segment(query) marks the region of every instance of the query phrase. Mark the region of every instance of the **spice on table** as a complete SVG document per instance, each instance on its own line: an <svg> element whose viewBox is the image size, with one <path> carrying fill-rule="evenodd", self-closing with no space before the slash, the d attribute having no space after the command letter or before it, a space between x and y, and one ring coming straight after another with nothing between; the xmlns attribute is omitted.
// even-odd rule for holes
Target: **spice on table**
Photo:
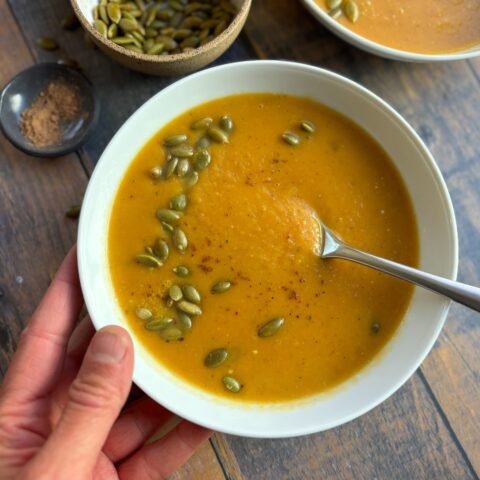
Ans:
<svg viewBox="0 0 480 480"><path fill-rule="evenodd" d="M60 82L52 82L41 92L36 100L27 108L22 113L20 123L20 127L23 135L34 145L40 147L45 147L59 143L64 131L64 124L76 118L80 111L80 97L77 88L71 85Z"/></svg>

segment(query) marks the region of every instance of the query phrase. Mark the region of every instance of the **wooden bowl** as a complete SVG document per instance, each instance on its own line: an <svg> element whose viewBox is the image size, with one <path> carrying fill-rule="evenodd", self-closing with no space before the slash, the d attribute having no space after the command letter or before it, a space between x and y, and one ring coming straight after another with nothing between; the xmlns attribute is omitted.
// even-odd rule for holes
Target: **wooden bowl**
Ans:
<svg viewBox="0 0 480 480"><path fill-rule="evenodd" d="M230 0L238 9L237 14L228 27L217 37L208 43L191 51L169 55L154 55L139 53L126 49L99 34L93 25L93 7L99 4L97 0L71 0L72 7L82 26L94 43L105 53L115 61L128 68L148 74L155 75L181 75L200 69L216 59L229 48L239 34L248 16L252 0Z"/></svg>

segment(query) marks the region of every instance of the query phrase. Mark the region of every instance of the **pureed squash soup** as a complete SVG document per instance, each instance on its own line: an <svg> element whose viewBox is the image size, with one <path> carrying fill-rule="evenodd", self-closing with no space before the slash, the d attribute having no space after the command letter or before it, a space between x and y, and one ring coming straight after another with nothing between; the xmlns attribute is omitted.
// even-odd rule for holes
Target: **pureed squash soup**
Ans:
<svg viewBox="0 0 480 480"><path fill-rule="evenodd" d="M412 296L412 286L370 269L342 260L322 260L318 258L319 230L314 213L346 241L359 248L413 266L417 265L418 247L416 222L410 198L398 173L382 148L365 132L347 118L309 99L277 94L244 94L222 98L196 107L164 126L139 152L126 173L114 201L109 228L109 263L116 296L133 332L157 361L185 380L209 392L241 400L260 402L288 401L325 391L354 375L377 355L397 329Z"/></svg>
<svg viewBox="0 0 480 480"><path fill-rule="evenodd" d="M317 4L343 25L358 34L368 39L389 47L405 51L426 54L434 54L451 53L468 49L480 45L480 0L424 0L408 1L386 0L315 0Z"/></svg>

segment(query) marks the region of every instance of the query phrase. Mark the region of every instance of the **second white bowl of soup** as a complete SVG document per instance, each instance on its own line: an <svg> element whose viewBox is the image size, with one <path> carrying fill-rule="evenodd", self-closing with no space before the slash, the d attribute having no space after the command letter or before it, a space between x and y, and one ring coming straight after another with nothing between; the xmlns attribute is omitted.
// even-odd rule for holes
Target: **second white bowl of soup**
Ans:
<svg viewBox="0 0 480 480"><path fill-rule="evenodd" d="M337 260L321 260L317 258L318 234L310 214L315 211L323 221L356 247L454 279L457 271L457 241L454 215L444 180L424 144L403 119L376 96L347 79L315 67L285 62L247 62L214 68L179 81L152 98L127 121L107 147L94 172L84 200L79 233L79 268L86 302L96 328L115 323L129 329L134 340L136 355L134 381L150 396L179 415L216 430L247 436L281 437L305 434L339 425L368 411L401 386L421 363L441 330L449 305L448 300L360 266Z"/></svg>

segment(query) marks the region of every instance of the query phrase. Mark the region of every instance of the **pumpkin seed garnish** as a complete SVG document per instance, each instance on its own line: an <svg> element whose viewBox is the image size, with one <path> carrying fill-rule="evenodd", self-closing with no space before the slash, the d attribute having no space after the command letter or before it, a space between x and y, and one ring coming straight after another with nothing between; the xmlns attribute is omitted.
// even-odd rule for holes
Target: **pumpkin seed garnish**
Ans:
<svg viewBox="0 0 480 480"><path fill-rule="evenodd" d="M172 147L170 151L173 156L181 158L185 158L193 156L194 152L194 150L192 146L188 144L185 143L174 147Z"/></svg>
<svg viewBox="0 0 480 480"><path fill-rule="evenodd" d="M213 119L210 117L206 117L196 121L191 124L191 129L194 130L202 130L208 128L213 123Z"/></svg>
<svg viewBox="0 0 480 480"><path fill-rule="evenodd" d="M157 268L162 266L163 264L161 260L160 260L156 257L146 253L142 254L136 255L136 259L139 264L152 268Z"/></svg>
<svg viewBox="0 0 480 480"><path fill-rule="evenodd" d="M172 285L169 289L169 297L175 302L176 302L180 301L183 297L182 289L177 285Z"/></svg>
<svg viewBox="0 0 480 480"><path fill-rule="evenodd" d="M39 37L36 42L39 47L46 50L55 50L59 47L58 46L57 42L53 39L48 37Z"/></svg>
<svg viewBox="0 0 480 480"><path fill-rule="evenodd" d="M188 140L188 136L185 134L177 134L179 135L174 135L167 137L164 141L164 145L168 147L174 147L184 143Z"/></svg>
<svg viewBox="0 0 480 480"><path fill-rule="evenodd" d="M343 4L343 11L346 17L353 23L355 23L358 19L360 15L360 10L355 0L346 0Z"/></svg>
<svg viewBox="0 0 480 480"><path fill-rule="evenodd" d="M197 316L202 314L202 311L200 307L194 303L189 302L185 300L183 300L177 303L177 309L189 315L192 315Z"/></svg>
<svg viewBox="0 0 480 480"><path fill-rule="evenodd" d="M184 285L182 288L183 294L186 300L198 304L201 302L201 296L197 289L194 286L190 285Z"/></svg>
<svg viewBox="0 0 480 480"><path fill-rule="evenodd" d="M207 149L201 149L196 152L195 157L195 168L198 170L202 170L208 167L211 161L211 156Z"/></svg>
<svg viewBox="0 0 480 480"><path fill-rule="evenodd" d="M153 315L151 311L147 308L143 307L140 307L136 309L135 313L137 317L141 320L149 320L152 316Z"/></svg>
<svg viewBox="0 0 480 480"><path fill-rule="evenodd" d="M237 393L241 391L242 386L236 379L230 376L224 376L222 380L222 381L224 385L227 390L233 393Z"/></svg>
<svg viewBox="0 0 480 480"><path fill-rule="evenodd" d="M287 131L282 134L282 139L288 144L294 146L299 145L300 141L300 137L296 134L292 132L288 131Z"/></svg>
<svg viewBox="0 0 480 480"><path fill-rule="evenodd" d="M161 238L158 238L153 246L153 251L154 255L160 259L163 263L168 257L169 253L169 248L168 244L165 239Z"/></svg>
<svg viewBox="0 0 480 480"><path fill-rule="evenodd" d="M176 327L172 326L164 329L160 331L160 335L164 340L169 341L175 341L180 339L183 338L183 332L179 329Z"/></svg>
<svg viewBox="0 0 480 480"><path fill-rule="evenodd" d="M72 219L76 219L79 217L81 209L81 206L79 205L72 205L66 210L65 215L66 217Z"/></svg>
<svg viewBox="0 0 480 480"><path fill-rule="evenodd" d="M152 168L151 168L149 172L152 179L157 180L161 178L163 173L163 170L161 166L156 166Z"/></svg>
<svg viewBox="0 0 480 480"><path fill-rule="evenodd" d="M203 136L199 138L195 144L195 148L200 149L205 149L210 146L210 140L207 136Z"/></svg>
<svg viewBox="0 0 480 480"><path fill-rule="evenodd" d="M308 120L305 120L301 122L301 128L308 133L313 133L316 131L316 127L314 123Z"/></svg>
<svg viewBox="0 0 480 480"><path fill-rule="evenodd" d="M178 265L180 266L177 266L172 269L174 273L178 276L182 278L185 278L189 276L191 272L190 272L189 268L183 265Z"/></svg>
<svg viewBox="0 0 480 480"><path fill-rule="evenodd" d="M177 227L178 228L175 228L172 234L172 240L174 245L180 253L184 253L188 246L188 240L184 231L181 229Z"/></svg>
<svg viewBox="0 0 480 480"><path fill-rule="evenodd" d="M258 336L263 338L273 336L283 327L284 323L284 318L278 317L269 321L259 328L258 332Z"/></svg>
<svg viewBox="0 0 480 480"><path fill-rule="evenodd" d="M171 318L167 317L158 317L160 318L155 318L151 320L145 324L145 328L148 330L155 331L159 331L165 328L169 325L173 323L175 321Z"/></svg>
<svg viewBox="0 0 480 480"><path fill-rule="evenodd" d="M338 8L331 9L328 13L333 19L337 19L341 16L343 12L341 7L336 7Z"/></svg>
<svg viewBox="0 0 480 480"><path fill-rule="evenodd" d="M173 233L174 229L174 227L167 222L162 221L160 222L163 228L166 233Z"/></svg>
<svg viewBox="0 0 480 480"><path fill-rule="evenodd" d="M229 281L224 280L226 281L220 281L213 285L211 289L211 293L214 294L218 294L223 293L230 289L232 287L232 283Z"/></svg>
<svg viewBox="0 0 480 480"><path fill-rule="evenodd" d="M371 324L371 328L370 328L372 333L374 334L378 334L380 330L381 327L379 322L377 321L376 321Z"/></svg>
<svg viewBox="0 0 480 480"><path fill-rule="evenodd" d="M185 185L189 188L193 186L198 182L199 176L198 172L194 171L191 171L184 177L185 181Z"/></svg>
<svg viewBox="0 0 480 480"><path fill-rule="evenodd" d="M226 132L231 132L233 129L233 122L231 118L228 116L226 115L220 118L219 124L221 129Z"/></svg>
<svg viewBox="0 0 480 480"><path fill-rule="evenodd" d="M179 211L183 210L186 208L188 201L186 195L182 193L176 196L171 199L169 205L171 209Z"/></svg>
<svg viewBox="0 0 480 480"><path fill-rule="evenodd" d="M180 312L177 313L178 318L178 322L180 326L181 326L183 330L190 330L192 327L192 320L186 313Z"/></svg>
<svg viewBox="0 0 480 480"><path fill-rule="evenodd" d="M156 215L159 220L165 222L172 224L174 224L178 222L183 215L183 213L176 210L169 209L165 208L161 208L157 210Z"/></svg>
<svg viewBox="0 0 480 480"><path fill-rule="evenodd" d="M228 139L228 135L221 129L217 127L211 126L207 131L208 136L215 142L218 143L222 144L229 143Z"/></svg>
<svg viewBox="0 0 480 480"><path fill-rule="evenodd" d="M228 351L224 348L218 348L209 352L206 356L204 360L204 365L209 368L215 368L219 366L225 362L228 356Z"/></svg>
<svg viewBox="0 0 480 480"><path fill-rule="evenodd" d="M190 169L190 163L188 159L187 158L183 158L179 160L176 170L177 176L182 177L183 177L187 174Z"/></svg>
<svg viewBox="0 0 480 480"><path fill-rule="evenodd" d="M326 0L326 6L329 10L337 8L341 6L343 2L343 0Z"/></svg>
<svg viewBox="0 0 480 480"><path fill-rule="evenodd" d="M179 160L177 157L173 157L167 162L165 170L165 178L167 179L173 176L174 173L177 167Z"/></svg>

